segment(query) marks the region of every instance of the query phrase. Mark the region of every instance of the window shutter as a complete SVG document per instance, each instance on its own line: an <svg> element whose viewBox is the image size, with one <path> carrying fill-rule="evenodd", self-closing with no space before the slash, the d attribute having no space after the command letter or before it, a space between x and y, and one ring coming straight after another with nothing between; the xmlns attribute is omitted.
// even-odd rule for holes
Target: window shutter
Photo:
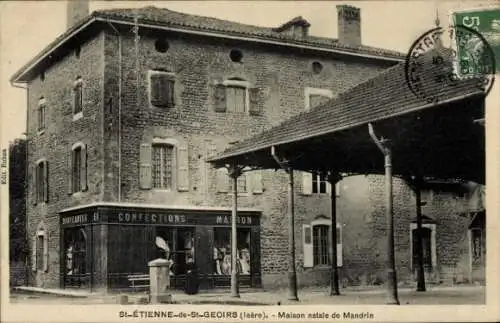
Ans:
<svg viewBox="0 0 500 323"><path fill-rule="evenodd" d="M161 75L159 74L151 74L150 77L150 98L151 104L157 106L161 106L162 101L161 80Z"/></svg>
<svg viewBox="0 0 500 323"><path fill-rule="evenodd" d="M140 144L140 168L139 175L140 177L139 182L141 189L151 189L152 185L152 146L146 143Z"/></svg>
<svg viewBox="0 0 500 323"><path fill-rule="evenodd" d="M329 195L331 195L332 191L332 186L330 182L328 180L326 183L326 193Z"/></svg>
<svg viewBox="0 0 500 323"><path fill-rule="evenodd" d="M44 272L47 272L48 270L49 252L48 247L48 236L47 232L45 232L43 238L43 268Z"/></svg>
<svg viewBox="0 0 500 323"><path fill-rule="evenodd" d="M263 188L262 171L258 170L259 171L254 171L252 175L253 181L252 185L253 193L255 194L259 194L263 193Z"/></svg>
<svg viewBox="0 0 500 323"><path fill-rule="evenodd" d="M226 112L226 88L223 84L218 84L214 86L214 108L215 112Z"/></svg>
<svg viewBox="0 0 500 323"><path fill-rule="evenodd" d="M185 143L180 143L177 149L177 164L178 170L177 187L178 191L189 191L189 162L188 145Z"/></svg>
<svg viewBox="0 0 500 323"><path fill-rule="evenodd" d="M217 192L222 193L226 193L228 192L229 184L229 178L228 173L226 168L221 168L217 169Z"/></svg>
<svg viewBox="0 0 500 323"><path fill-rule="evenodd" d="M175 106L175 80L164 75L163 79L165 86L163 89L165 92L164 91L165 97L165 105L171 108Z"/></svg>
<svg viewBox="0 0 500 323"><path fill-rule="evenodd" d="M44 161L43 171L44 171L43 177L44 181L44 185L43 186L44 190L43 195L43 201L47 203L49 199L49 178L48 161Z"/></svg>
<svg viewBox="0 0 500 323"><path fill-rule="evenodd" d="M302 194L307 195L311 195L312 193L312 173L308 172L302 172Z"/></svg>
<svg viewBox="0 0 500 323"><path fill-rule="evenodd" d="M342 267L343 263L342 262L343 258L342 251L342 229L340 225L337 225L337 244L336 242L337 250L337 267Z"/></svg>
<svg viewBox="0 0 500 323"><path fill-rule="evenodd" d="M88 187L87 180L87 147L88 146L84 145L81 148L81 164L80 162L81 170L81 181L81 191L87 191Z"/></svg>
<svg viewBox="0 0 500 323"><path fill-rule="evenodd" d="M74 151L70 148L67 155L67 193L71 195L73 192L73 161Z"/></svg>
<svg viewBox="0 0 500 323"><path fill-rule="evenodd" d="M31 166L31 180L30 195L32 204L35 205L37 204L37 187L36 183L37 173L37 169L36 164Z"/></svg>
<svg viewBox="0 0 500 323"><path fill-rule="evenodd" d="M33 238L32 244L32 248L31 261L32 271L36 271L37 267L37 234L35 234Z"/></svg>
<svg viewBox="0 0 500 323"><path fill-rule="evenodd" d="M313 239L312 234L312 230L311 225L305 224L303 224L303 246L304 268L308 268L313 267L313 245L312 241Z"/></svg>
<svg viewBox="0 0 500 323"><path fill-rule="evenodd" d="M250 105L249 110L250 115L262 115L263 111L263 107L260 100L260 89L258 88L250 88L249 91L249 101Z"/></svg>

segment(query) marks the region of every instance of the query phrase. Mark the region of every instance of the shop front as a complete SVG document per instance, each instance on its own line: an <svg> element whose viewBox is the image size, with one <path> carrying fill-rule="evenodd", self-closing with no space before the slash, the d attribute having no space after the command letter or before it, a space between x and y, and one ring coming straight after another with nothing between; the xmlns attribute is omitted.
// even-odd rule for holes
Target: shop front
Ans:
<svg viewBox="0 0 500 323"><path fill-rule="evenodd" d="M67 210L61 213L61 271L60 283L63 288L75 287L93 289L120 290L131 288L130 276L149 274L148 262L157 258L167 258L171 260L170 275L172 287L183 288L186 276L186 268L189 262L193 262L197 268L200 282L200 288L205 289L230 286L231 265L231 213L230 209L200 208L173 208L115 205L95 205ZM237 263L241 287L257 287L261 286L260 257L260 212L256 210L240 210L237 219Z"/></svg>

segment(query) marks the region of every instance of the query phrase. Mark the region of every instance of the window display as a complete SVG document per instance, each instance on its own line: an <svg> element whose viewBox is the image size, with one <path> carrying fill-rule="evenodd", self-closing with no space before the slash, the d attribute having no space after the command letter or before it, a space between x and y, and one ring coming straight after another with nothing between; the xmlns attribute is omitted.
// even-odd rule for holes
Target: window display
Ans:
<svg viewBox="0 0 500 323"><path fill-rule="evenodd" d="M170 269L170 275L173 276L186 274L186 265L194 263L195 256L194 237L194 229L190 228L158 228L156 234L156 258L165 258L171 262Z"/></svg>
<svg viewBox="0 0 500 323"><path fill-rule="evenodd" d="M228 276L231 275L231 229L227 228L214 228L214 235L213 260L214 270L214 274L219 275L224 275ZM250 275L250 230L245 228L240 228L237 232L237 269L239 274L246 275Z"/></svg>

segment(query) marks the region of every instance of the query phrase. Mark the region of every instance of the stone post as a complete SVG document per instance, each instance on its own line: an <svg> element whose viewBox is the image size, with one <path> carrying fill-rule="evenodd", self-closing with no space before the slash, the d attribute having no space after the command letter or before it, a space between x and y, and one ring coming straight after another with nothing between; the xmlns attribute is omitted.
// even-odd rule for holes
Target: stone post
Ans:
<svg viewBox="0 0 500 323"><path fill-rule="evenodd" d="M148 263L149 268L150 282L150 304L166 303L170 296L167 291L170 286L169 267L169 261L162 258L157 259L153 260Z"/></svg>

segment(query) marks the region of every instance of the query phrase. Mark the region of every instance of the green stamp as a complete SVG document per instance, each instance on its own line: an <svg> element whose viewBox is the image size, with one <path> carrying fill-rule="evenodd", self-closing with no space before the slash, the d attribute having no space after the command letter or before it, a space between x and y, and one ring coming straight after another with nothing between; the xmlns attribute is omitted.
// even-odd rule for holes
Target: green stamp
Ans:
<svg viewBox="0 0 500 323"><path fill-rule="evenodd" d="M454 39L457 54L456 71L460 77L476 76L499 73L500 67L500 7L494 8L483 8L466 10L452 13L453 24L455 28Z"/></svg>

